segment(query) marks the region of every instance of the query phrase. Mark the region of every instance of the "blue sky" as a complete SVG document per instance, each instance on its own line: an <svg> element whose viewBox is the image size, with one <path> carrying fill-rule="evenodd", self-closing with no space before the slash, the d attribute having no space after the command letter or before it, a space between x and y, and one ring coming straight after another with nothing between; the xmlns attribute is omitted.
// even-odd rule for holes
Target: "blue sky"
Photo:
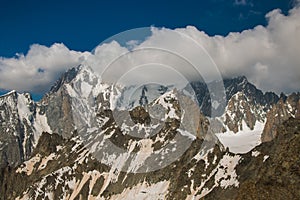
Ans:
<svg viewBox="0 0 300 200"><path fill-rule="evenodd" d="M0 94L13 89L21 92L28 91L34 94L36 99L46 92L59 76L63 72L71 66L76 66L82 62L82 58L88 55L95 61L112 56L105 54L105 47L101 55L94 55L91 51L107 38L124 31L135 28L152 26L173 29L181 28L181 31L201 43L218 66L223 76L231 76L244 75L253 83L264 91L284 92L288 93L299 89L300 81L299 58L300 26L300 0L220 0L202 1L198 0L172 1L99 1L95 0L73 1L1 0L0 6ZM111 45L109 52L121 52L120 47ZM92 65L91 60L86 61ZM171 43L177 41L167 41Z"/></svg>
<svg viewBox="0 0 300 200"><path fill-rule="evenodd" d="M54 0L50 1L30 0L26 1L22 0L2 0L0 8L0 56L5 57L9 57L13 56L17 53L26 53L30 45L36 43L49 46L56 42L61 42L71 49L81 51L91 50L105 39L113 35L126 30L141 27L153 26L172 28L184 27L188 25L192 25L205 32L210 35L226 35L230 32L239 32L246 29L252 28L259 24L266 25L265 14L270 11L276 8L280 8L285 14L293 5L292 0L276 0L272 1L268 0L221 0L201 1L197 0L173 1L99 1L95 0L75 1L62 1Z"/></svg>

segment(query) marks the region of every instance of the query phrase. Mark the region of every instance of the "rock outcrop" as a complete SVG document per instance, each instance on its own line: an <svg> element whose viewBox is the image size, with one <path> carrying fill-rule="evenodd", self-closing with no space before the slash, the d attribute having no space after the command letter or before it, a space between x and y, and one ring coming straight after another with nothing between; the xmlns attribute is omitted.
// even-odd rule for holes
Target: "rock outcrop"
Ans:
<svg viewBox="0 0 300 200"><path fill-rule="evenodd" d="M277 104L273 106L273 108L268 112L267 117L266 124L263 131L261 139L263 143L264 142L270 141L276 137L277 133L277 127L285 121L289 119L291 117L295 118L299 118L300 116L300 93L294 93L285 98L281 98Z"/></svg>
<svg viewBox="0 0 300 200"><path fill-rule="evenodd" d="M221 118L221 121L227 126L230 131L236 132L241 131L246 128L250 128L250 130L253 130L256 123L256 122L260 122L263 123L265 118L265 114L264 109L265 108L260 105L255 103L250 99L242 92L238 92L237 94L233 95L233 97L229 100L224 114Z"/></svg>

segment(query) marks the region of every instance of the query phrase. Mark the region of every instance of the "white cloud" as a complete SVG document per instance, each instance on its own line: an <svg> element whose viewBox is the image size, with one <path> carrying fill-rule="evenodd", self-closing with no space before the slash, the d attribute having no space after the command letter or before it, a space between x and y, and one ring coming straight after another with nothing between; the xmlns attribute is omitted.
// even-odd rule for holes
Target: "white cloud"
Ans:
<svg viewBox="0 0 300 200"><path fill-rule="evenodd" d="M299 90L300 82L300 7L297 7L289 11L288 17L284 15L277 9L267 14L268 23L268 27L258 26L253 29L244 31L240 33L231 33L225 37L221 36L210 37L203 32L200 32L193 27L188 27L184 29L177 29L180 31L191 36L201 44L207 50L225 77L235 76L243 74L247 76L249 80L264 90L270 90L278 92L282 91L289 92Z"/></svg>
<svg viewBox="0 0 300 200"><path fill-rule="evenodd" d="M119 42L113 41L112 42L99 45L94 49L93 53L89 55L85 61L83 63L93 68L96 73L102 74L108 65L120 56L128 52L128 50L124 47L120 46Z"/></svg>
<svg viewBox="0 0 300 200"><path fill-rule="evenodd" d="M277 9L267 14L268 23L266 27L260 26L238 33L231 33L226 36L210 36L192 26L173 30L152 28L152 35L140 44L134 41L129 42L131 51L121 46L116 41L96 47L93 52L78 52L70 50L62 44L55 44L50 47L39 45L32 45L27 55L21 55L15 58L0 58L0 87L8 90L15 89L21 91L47 91L51 84L57 79L59 74L70 67L83 63L91 66L101 75L106 67L111 66L105 73L111 76L106 78L118 78L126 72L131 73L129 77L138 81L149 80L153 77L165 77L164 81L178 79L176 74L185 74L189 77L195 76L195 72L191 66L192 63L204 78L213 78L216 73L215 62L223 76L228 77L246 75L250 81L265 91L288 92L299 90L300 82L300 10L299 5L289 11L288 17L284 15ZM147 73L137 75L131 72L134 67L147 67ZM158 64L165 68L159 76L154 76L158 73L157 68ZM139 50L140 49L153 47L157 50ZM175 72L173 76L167 74L168 70ZM149 63L153 63L152 70L149 67ZM142 72L138 68L136 72Z"/></svg>
<svg viewBox="0 0 300 200"><path fill-rule="evenodd" d="M60 74L69 68L77 65L81 63L89 53L83 53L70 50L62 44L55 43L50 48L42 45L35 44L31 46L29 51L28 51L27 55L19 55L15 58L0 58L0 88L8 90L14 89L20 91L43 92L47 91L51 85L58 76Z"/></svg>

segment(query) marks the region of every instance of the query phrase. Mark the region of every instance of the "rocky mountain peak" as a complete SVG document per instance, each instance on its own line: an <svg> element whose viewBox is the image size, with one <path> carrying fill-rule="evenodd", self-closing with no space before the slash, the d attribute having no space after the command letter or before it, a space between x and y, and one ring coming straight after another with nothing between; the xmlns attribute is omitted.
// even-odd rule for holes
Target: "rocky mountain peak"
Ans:
<svg viewBox="0 0 300 200"><path fill-rule="evenodd" d="M252 99L249 99L245 93L243 92L238 92L230 98L226 107L225 112L220 119L223 123L225 126L227 130L232 131L235 133L239 131L241 131L247 129L253 130L256 123L264 123L265 117L265 113L262 106L258 104L258 105L254 103Z"/></svg>
<svg viewBox="0 0 300 200"><path fill-rule="evenodd" d="M264 111L267 112L279 99L278 95L272 92L268 92L264 93L260 90L256 88L253 84L249 82L245 76L240 76L232 78L227 78L223 80L226 97L226 100L229 101L233 96L239 92L243 92L247 98L251 100L253 103L258 104L264 107ZM195 81L190 83L194 90L202 112L207 116L210 116L211 109L215 109L214 108L211 103L210 95L208 89L207 84L211 85L216 84L213 82L209 83L205 83L200 81ZM219 113L220 117L223 113Z"/></svg>
<svg viewBox="0 0 300 200"><path fill-rule="evenodd" d="M70 82L76 77L78 73L83 67L84 66L80 65L76 67L74 67L69 69L61 75L61 76L54 84L51 88L49 93L54 93L58 91L61 87L63 85Z"/></svg>
<svg viewBox="0 0 300 200"><path fill-rule="evenodd" d="M49 126L50 126L52 131L60 134L66 138L70 137L72 133L76 128L81 126L81 123L86 123L89 117L90 113L95 110L95 102L101 90L100 78L94 73L91 67L84 65L80 65L77 67L71 69L64 73L61 77L51 89L49 93L43 98L41 104L45 113L47 117ZM84 119L86 121L80 121L75 117L82 115L86 117L79 117L80 120Z"/></svg>
<svg viewBox="0 0 300 200"><path fill-rule="evenodd" d="M14 90L11 91L6 93L7 94L0 95L0 98L3 98L11 96L17 96L17 92Z"/></svg>
<svg viewBox="0 0 300 200"><path fill-rule="evenodd" d="M234 77L231 79L232 80L230 81L236 85L237 85L241 87L247 87L245 86L249 83L247 78L245 77L247 76L236 76L238 77Z"/></svg>
<svg viewBox="0 0 300 200"><path fill-rule="evenodd" d="M226 95L228 100L235 94L240 91L244 92L245 95L255 103L259 104L266 107L265 108L266 110L270 109L271 106L279 100L279 98L276 94L272 92L268 92L264 93L260 90L255 87L252 83L248 82L247 78L244 76L240 76L242 77L238 77L230 79L225 79L224 82L224 86L226 91Z"/></svg>

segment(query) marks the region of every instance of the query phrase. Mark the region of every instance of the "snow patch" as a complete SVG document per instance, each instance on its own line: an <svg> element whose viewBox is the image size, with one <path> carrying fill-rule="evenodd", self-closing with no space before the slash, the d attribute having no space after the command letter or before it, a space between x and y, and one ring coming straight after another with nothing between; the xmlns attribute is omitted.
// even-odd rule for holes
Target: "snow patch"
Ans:
<svg viewBox="0 0 300 200"><path fill-rule="evenodd" d="M252 151L251 154L252 157L256 157L261 154L260 153L259 151Z"/></svg>
<svg viewBox="0 0 300 200"><path fill-rule="evenodd" d="M31 111L30 111L28 106L29 102L28 98L24 95L26 94L18 94L18 101L17 105L19 117L22 122L24 120L22 119L27 119L32 115Z"/></svg>
<svg viewBox="0 0 300 200"><path fill-rule="evenodd" d="M265 155L263 158L263 162L265 162L269 157L269 155Z"/></svg>
<svg viewBox="0 0 300 200"><path fill-rule="evenodd" d="M165 115L165 119L170 118L180 119L180 117L176 114L176 110L173 105L172 103L168 103L173 99L175 100L177 99L174 93L174 90L167 92L166 93L162 95L154 101L154 104L158 104L162 106L167 110L167 113Z"/></svg>
<svg viewBox="0 0 300 200"><path fill-rule="evenodd" d="M42 155L38 154L36 155L30 159L24 162L21 167L19 167L16 171L16 173L21 173L23 172L27 174L28 176L31 175L34 169L34 165L39 162L40 162L41 158L41 156Z"/></svg>
<svg viewBox="0 0 300 200"><path fill-rule="evenodd" d="M202 181L200 186L195 189L191 187L191 195L188 196L189 199L200 199L207 195L209 193L216 187L220 186L221 188L225 189L230 186L237 187L239 186L239 182L237 179L237 175L235 169L241 158L241 156L237 155L232 156L227 153L222 158L219 162L216 168L207 176L206 180ZM214 185L210 188L205 187L207 182L211 180L214 178ZM200 195L195 196L197 192L201 191Z"/></svg>
<svg viewBox="0 0 300 200"><path fill-rule="evenodd" d="M82 97L87 98L88 98L92 90L92 87L94 87L86 82L81 82L81 87Z"/></svg>
<svg viewBox="0 0 300 200"><path fill-rule="evenodd" d="M87 182L90 177L90 174L85 172L83 172L83 178L77 182L76 182L73 192L70 197L69 200L74 200L77 196L86 182Z"/></svg>
<svg viewBox="0 0 300 200"><path fill-rule="evenodd" d="M239 183L237 179L237 175L235 169L235 168L239 162L241 157L238 155L231 156L227 154L225 154L221 160L220 160L217 173L215 176L215 183L219 183L221 187L225 189L230 186L233 186L238 187L239 185Z"/></svg>
<svg viewBox="0 0 300 200"><path fill-rule="evenodd" d="M55 153L52 153L48 156L43 158L38 168L38 170L40 170L44 169L47 165L47 163L51 160L55 159L57 156Z"/></svg>
<svg viewBox="0 0 300 200"><path fill-rule="evenodd" d="M52 131L49 125L48 124L46 114L42 115L39 114L39 110L37 110L37 112L33 126L35 130L34 137L35 141L38 141L39 138L42 133L45 132L52 133Z"/></svg>
<svg viewBox="0 0 300 200"><path fill-rule="evenodd" d="M135 157L130 164L129 171L131 172L135 172L141 167L142 167L146 159L153 153L153 149L155 149L152 147L153 141L150 139L144 139L138 142L140 143L138 144L140 148L139 152L136 153ZM135 147L135 144L131 144L134 145Z"/></svg>
<svg viewBox="0 0 300 200"><path fill-rule="evenodd" d="M163 181L150 185L146 182L141 183L131 188L126 188L121 194L115 195L112 196L111 199L118 200L127 200L138 199L157 200L161 200L165 199L168 189L170 183L168 182L170 181Z"/></svg>
<svg viewBox="0 0 300 200"><path fill-rule="evenodd" d="M192 140L195 140L196 138L196 136L185 130L178 129L178 131L180 134L189 138Z"/></svg>
<svg viewBox="0 0 300 200"><path fill-rule="evenodd" d="M258 122L257 121L253 130L248 129L250 128L244 128L247 130L240 131L236 133L232 132L233 131L228 131L224 133L216 133L216 135L222 144L226 147L228 147L230 152L237 153L246 153L248 152L260 144L261 144L261 136L264 126L265 123ZM244 126L242 127L246 127L248 126Z"/></svg>

